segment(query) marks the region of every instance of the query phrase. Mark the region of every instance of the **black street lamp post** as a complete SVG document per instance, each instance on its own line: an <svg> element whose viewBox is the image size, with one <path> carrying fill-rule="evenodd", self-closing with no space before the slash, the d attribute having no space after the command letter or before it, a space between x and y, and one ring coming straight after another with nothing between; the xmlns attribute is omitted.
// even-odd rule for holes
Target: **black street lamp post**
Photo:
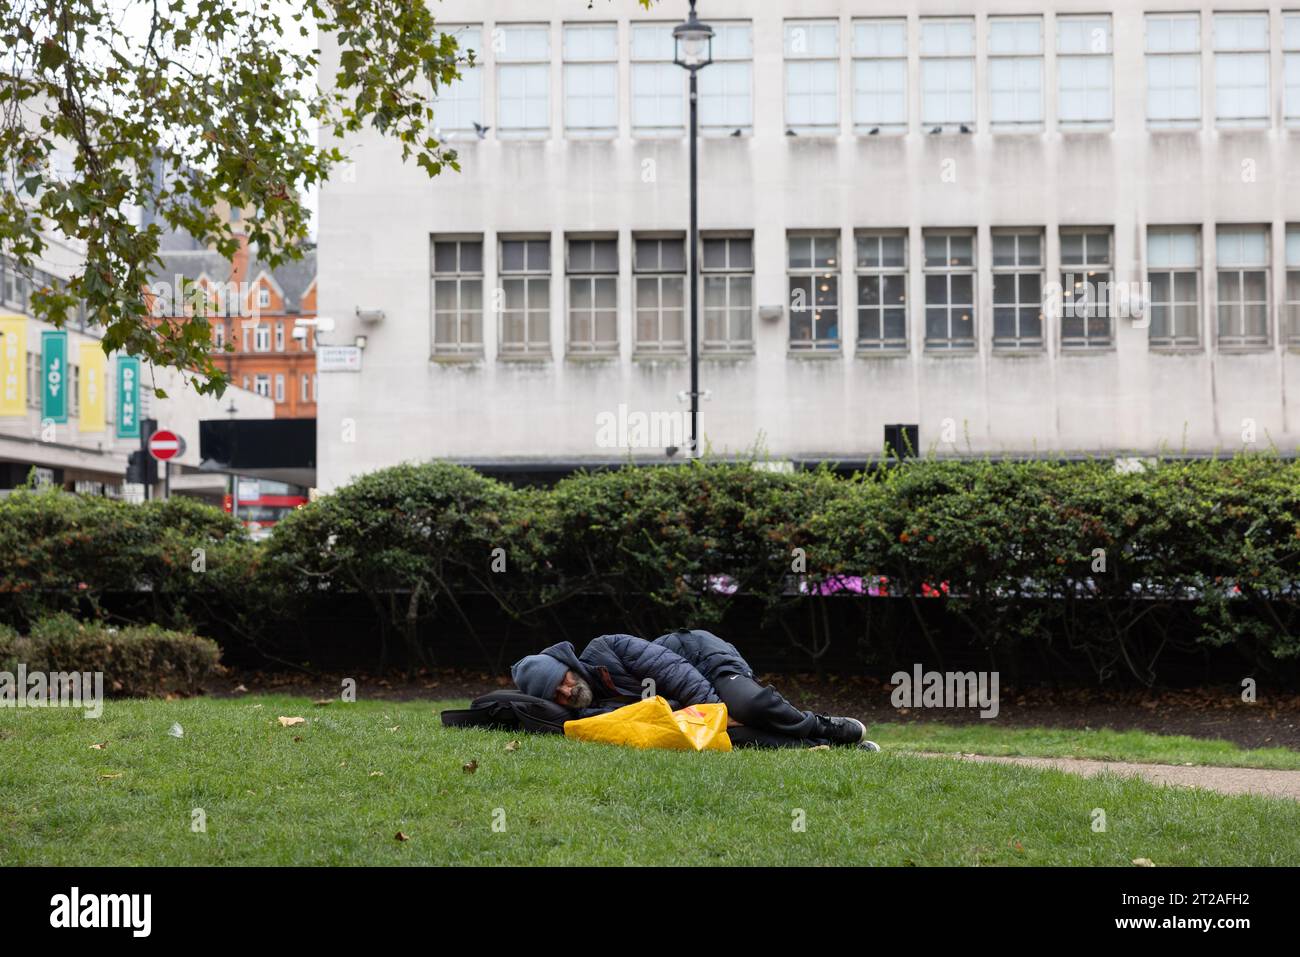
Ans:
<svg viewBox="0 0 1300 957"><path fill-rule="evenodd" d="M700 451L698 422L699 402L698 329L699 262L698 213L697 115L698 105L697 72L712 62L712 41L714 33L710 26L698 20L695 10L695 0L690 0L690 10L687 20L674 27L675 63L689 71L689 91L690 209L689 261L690 283L690 323L689 338L690 378L690 455L697 458Z"/></svg>

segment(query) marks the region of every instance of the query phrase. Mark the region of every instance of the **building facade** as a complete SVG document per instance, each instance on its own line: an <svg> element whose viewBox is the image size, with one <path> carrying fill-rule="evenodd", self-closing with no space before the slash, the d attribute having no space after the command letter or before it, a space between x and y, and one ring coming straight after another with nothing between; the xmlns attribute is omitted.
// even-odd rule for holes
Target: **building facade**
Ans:
<svg viewBox="0 0 1300 957"><path fill-rule="evenodd" d="M272 268L251 254L244 236L232 260L198 244L192 237L171 232L165 237L160 255L165 268L155 277L155 288L166 293L194 282L207 293L212 337L217 363L228 372L230 384L273 401L276 418L315 418L317 385L315 347L316 287L316 256L313 247L305 250L302 258ZM163 295L154 311L160 318L192 314L192 304L185 295Z"/></svg>
<svg viewBox="0 0 1300 957"><path fill-rule="evenodd" d="M59 382L65 403L56 418L45 408L48 377L52 371L43 353L44 339L55 327L31 317L30 298L33 289L65 281L80 259L76 249L52 237L43 268L22 271L8 258L0 257L0 496L28 482L34 471L37 485L53 485L85 494L129 498L145 496L144 486L129 486L125 480L129 454L140 449L139 426L144 419L154 419L159 427L177 432L186 442L186 449L173 463L169 485L172 493L191 495L219 504L228 484L227 475L200 471L199 421L207 418L269 418L274 414L271 399L231 388L222 399L196 393L176 370L149 366L123 354L103 355L101 329L86 322L83 314L71 318L61 331ZM151 493L161 495L163 471L159 466L159 484ZM130 368L135 381L124 379L123 366Z"/></svg>
<svg viewBox="0 0 1300 957"><path fill-rule="evenodd" d="M757 448L780 460L860 462L880 456L887 425L917 425L919 451L939 454L1192 455L1271 446L1294 455L1300 431L1300 9L1236 0L1190 6L1157 0L1112 0L1084 8L1054 0L772 0L700 0L698 16L715 28L711 64L700 72L699 212L701 433L706 451L737 456ZM331 343L365 343L359 371L322 372L318 416L319 485L327 489L395 461L445 458L479 465L661 461L680 441L687 404L689 154L686 72L673 64L672 26L686 17L686 2L665 0L648 11L629 0L444 0L435 12L476 54L476 64L435 100L440 133L459 151L462 170L429 179L391 144L367 133L349 144L353 163L322 189L319 238L320 314L336 319Z"/></svg>

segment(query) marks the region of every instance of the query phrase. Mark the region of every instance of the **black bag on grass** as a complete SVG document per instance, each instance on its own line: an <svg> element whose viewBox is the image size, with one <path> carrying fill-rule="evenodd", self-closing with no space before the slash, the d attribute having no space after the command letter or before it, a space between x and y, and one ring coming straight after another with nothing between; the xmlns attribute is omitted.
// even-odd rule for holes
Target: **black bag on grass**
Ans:
<svg viewBox="0 0 1300 957"><path fill-rule="evenodd" d="M505 730L517 730L526 732L563 734L565 721L577 719L577 712L555 702L525 694L516 690L498 690L473 699L470 709L441 711L441 719L444 727L480 727Z"/></svg>

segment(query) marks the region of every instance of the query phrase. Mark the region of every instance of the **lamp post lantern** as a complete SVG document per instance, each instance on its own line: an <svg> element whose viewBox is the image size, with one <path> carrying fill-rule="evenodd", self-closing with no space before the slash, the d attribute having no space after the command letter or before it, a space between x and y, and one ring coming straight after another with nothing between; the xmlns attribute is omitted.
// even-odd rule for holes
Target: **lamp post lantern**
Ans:
<svg viewBox="0 0 1300 957"><path fill-rule="evenodd" d="M695 9L695 0L690 0L690 10L686 21L674 27L675 63L689 71L690 226L689 237L690 309L689 351L690 365L690 455L698 458L700 450L698 421L699 405L698 322L699 275L697 121L698 107L697 72L712 63L712 43L714 32L710 26L698 20Z"/></svg>

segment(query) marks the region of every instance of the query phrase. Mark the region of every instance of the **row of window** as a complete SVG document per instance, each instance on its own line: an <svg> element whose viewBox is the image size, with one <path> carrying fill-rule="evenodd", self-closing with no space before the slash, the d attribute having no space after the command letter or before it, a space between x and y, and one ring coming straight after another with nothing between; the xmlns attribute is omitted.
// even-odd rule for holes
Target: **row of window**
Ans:
<svg viewBox="0 0 1300 957"><path fill-rule="evenodd" d="M0 306L22 314L31 315L31 296L33 292L45 289L61 290L66 288L66 281L40 269L20 269L16 262L6 256L0 256ZM83 326L85 322L85 302L80 302L68 312L68 321Z"/></svg>
<svg viewBox="0 0 1300 957"><path fill-rule="evenodd" d="M275 403L280 404L286 402L286 373L258 374L251 376L243 376L242 387L246 390L250 389L258 395L264 397L273 397ZM317 374L301 373L300 378L300 403L316 402ZM274 395L272 396L272 383L274 383Z"/></svg>
<svg viewBox="0 0 1300 957"><path fill-rule="evenodd" d="M1087 350L1113 347L1117 318L1143 321L1155 348L1198 348L1201 344L1203 250L1199 227L1159 226L1147 230L1145 283L1115 283L1113 231L1107 227L1061 228L1056 260L1049 262L1043 228L998 228L991 231L991 262L985 272L977 262L975 229L924 229L919 276L923 299L918 310L912 304L907 230L858 231L854 236L851 306L841 295L843 268L837 232L791 232L786 241L788 347L793 352L840 352L844 307L856 310L856 347L863 352L905 351L912 315L923 316L924 346L935 351L975 350L977 342L977 279L992 282L991 342L995 351L1042 350L1049 341L1047 322L1058 319L1061 349ZM1215 339L1222 348L1267 348L1273 343L1270 301L1272 255L1269 226L1226 225L1215 228ZM548 238L502 238L498 240L497 282L492 310L499 315L499 353L505 357L551 356L551 244ZM637 355L686 354L688 281L684 238L633 235L633 349ZM754 263L752 235L704 235L700 246L702 352L747 353L754 349ZM482 237L432 237L432 353L441 357L483 355L485 269ZM618 239L572 236L565 239L567 351L571 356L618 354ZM1300 347L1300 226L1286 229L1283 339Z"/></svg>
<svg viewBox="0 0 1300 957"><path fill-rule="evenodd" d="M242 334L241 347L243 353L251 352L264 353L272 351L272 337L274 337L274 352L286 352L286 327L292 336L292 324L283 322L272 323L247 319L237 319L236 322ZM227 331L225 323L215 321L212 325L214 346L218 349L223 349L227 340ZM305 329L303 338L297 339L297 351L312 351L312 328Z"/></svg>
<svg viewBox="0 0 1300 957"><path fill-rule="evenodd" d="M908 57L918 57L920 128L928 132L971 132L976 126L976 21L974 17L921 18L914 38L904 18L852 20L850 43L853 126L857 134L901 133L909 129ZM1045 20L1036 16L988 16L985 37L990 129L1029 132L1045 127ZM1273 30L1268 13L1214 13L1210 20L1215 122L1221 126L1266 126L1271 122L1270 57ZM1108 14L1055 16L1056 124L1065 129L1106 128L1114 121L1112 22ZM792 135L835 135L840 132L841 26L837 20L803 20L784 23L785 129ZM1197 127L1202 120L1202 14L1153 12L1145 17L1147 123L1154 128ZM551 28L546 24L501 24L492 29L490 47L496 78L496 135L503 138L545 138L550 134ZM563 24L562 33L564 135L607 139L617 134L619 115L619 32L616 24ZM629 40L631 129L639 137L681 136L686 129L685 71L675 65L671 23L632 23ZM705 135L748 134L752 129L752 27L746 22L714 24L713 63L700 72L700 126ZM461 79L438 92L434 121L443 133L484 132L491 127L483 100L484 40L479 25L449 28L476 57L476 65L463 67ZM1286 12L1280 22L1284 121L1300 123L1300 12Z"/></svg>

